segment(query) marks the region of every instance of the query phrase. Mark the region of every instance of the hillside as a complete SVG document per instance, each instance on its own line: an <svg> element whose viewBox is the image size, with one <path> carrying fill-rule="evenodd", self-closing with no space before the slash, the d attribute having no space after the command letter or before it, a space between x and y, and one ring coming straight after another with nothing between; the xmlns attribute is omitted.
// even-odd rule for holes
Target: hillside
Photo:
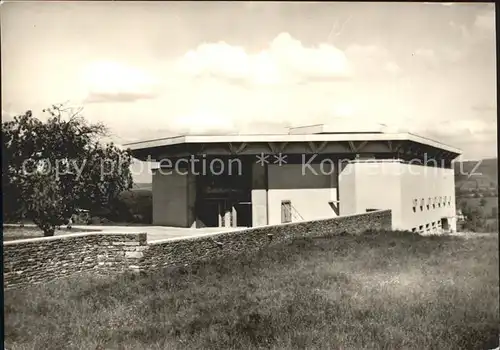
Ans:
<svg viewBox="0 0 500 350"><path fill-rule="evenodd" d="M497 189L498 185L498 167L496 158L486 159L475 161L454 162L455 176L455 186L457 190L490 190Z"/></svg>
<svg viewBox="0 0 500 350"><path fill-rule="evenodd" d="M491 349L498 346L499 305L498 300L498 235L463 239L447 236L429 237L393 232L301 238L265 249L254 255L221 258L191 267L170 268L145 275L99 276L95 274L77 276L19 290L5 291L5 349L67 349L69 338L73 349L360 349Z"/></svg>

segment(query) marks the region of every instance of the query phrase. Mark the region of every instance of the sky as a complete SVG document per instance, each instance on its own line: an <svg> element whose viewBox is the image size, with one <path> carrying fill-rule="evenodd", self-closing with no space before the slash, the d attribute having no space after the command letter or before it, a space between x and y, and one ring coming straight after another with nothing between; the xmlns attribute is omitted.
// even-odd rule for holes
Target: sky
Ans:
<svg viewBox="0 0 500 350"><path fill-rule="evenodd" d="M85 118L92 122L102 122L109 127L111 139L119 144L182 134L247 133L282 133L285 127L329 122L340 116L361 123L366 121L382 123L397 131L409 131L462 149L464 159L497 157L496 46L494 3L433 3L247 2L6 2L1 5L2 120L30 109L43 120L41 110L57 102L82 107ZM138 179L149 181L147 174Z"/></svg>

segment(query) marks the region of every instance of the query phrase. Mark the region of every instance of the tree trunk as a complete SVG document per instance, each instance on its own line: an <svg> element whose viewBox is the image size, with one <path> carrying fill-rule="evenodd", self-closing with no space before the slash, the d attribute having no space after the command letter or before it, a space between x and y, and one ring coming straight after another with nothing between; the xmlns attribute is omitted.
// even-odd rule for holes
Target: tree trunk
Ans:
<svg viewBox="0 0 500 350"><path fill-rule="evenodd" d="M54 236L55 232L55 226L49 225L43 225L42 229L45 237L47 237Z"/></svg>
<svg viewBox="0 0 500 350"><path fill-rule="evenodd" d="M44 236L47 237L54 236L55 232L55 228L52 228L44 230Z"/></svg>

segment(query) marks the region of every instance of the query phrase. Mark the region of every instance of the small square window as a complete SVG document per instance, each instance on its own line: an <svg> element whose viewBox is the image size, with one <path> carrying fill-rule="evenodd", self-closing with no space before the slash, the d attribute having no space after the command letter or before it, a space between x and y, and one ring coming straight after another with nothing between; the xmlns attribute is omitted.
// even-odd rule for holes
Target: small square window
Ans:
<svg viewBox="0 0 500 350"><path fill-rule="evenodd" d="M418 200L417 199L413 199L412 204L413 213L414 212L416 212L416 208L418 203Z"/></svg>

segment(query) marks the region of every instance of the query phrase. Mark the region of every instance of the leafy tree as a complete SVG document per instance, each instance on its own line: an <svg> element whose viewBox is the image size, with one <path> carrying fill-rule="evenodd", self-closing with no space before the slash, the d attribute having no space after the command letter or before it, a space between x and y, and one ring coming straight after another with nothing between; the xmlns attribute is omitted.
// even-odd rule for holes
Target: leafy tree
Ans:
<svg viewBox="0 0 500 350"><path fill-rule="evenodd" d="M2 123L3 150L2 155L3 172L2 177L4 205L4 216L10 219L17 219L24 217L30 219L41 228L46 236L54 235L55 227L66 223L77 208L91 209L97 206L106 206L122 191L132 187L132 179L130 171L131 156L129 150L122 150L111 143L103 145L99 142L99 138L106 135L106 128L101 124L88 124L80 114L81 109L75 112L60 105L55 105L43 111L51 116L45 123L33 116L30 110L23 115L14 117L13 121Z"/></svg>
<svg viewBox="0 0 500 350"><path fill-rule="evenodd" d="M476 207L477 208L467 208L465 212L463 213L465 217L465 220L464 229L474 232L480 232L484 230L486 225L486 221L483 213L480 209Z"/></svg>

